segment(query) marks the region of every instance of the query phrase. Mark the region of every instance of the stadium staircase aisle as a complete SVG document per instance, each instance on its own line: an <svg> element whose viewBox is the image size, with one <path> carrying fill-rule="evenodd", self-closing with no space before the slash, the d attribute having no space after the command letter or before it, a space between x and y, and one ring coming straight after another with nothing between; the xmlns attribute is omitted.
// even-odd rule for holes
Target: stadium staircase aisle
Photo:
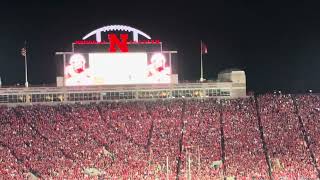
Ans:
<svg viewBox="0 0 320 180"><path fill-rule="evenodd" d="M184 101L182 117L181 116L182 131L179 143L180 153L178 160L177 178L185 180L194 179L220 179L223 175L221 155L221 135L219 105L215 99L207 100L195 100L189 99Z"/></svg>
<svg viewBox="0 0 320 180"><path fill-rule="evenodd" d="M181 135L179 142L179 153L177 165L176 174L176 179L178 180L179 178L180 171L181 161L181 157L183 149L183 139L185 131L185 125L184 118L186 105L186 101L183 101L183 104L181 118L181 124L182 128Z"/></svg>
<svg viewBox="0 0 320 180"><path fill-rule="evenodd" d="M295 97L297 96L293 95L290 97L292 98L295 110L295 112L298 118L300 127L303 134L303 137L305 141L310 154L310 156L312 160L312 162L314 166L317 171L318 175L319 180L320 178L320 171L318 166L316 160L314 153L310 147L310 143L309 138L310 140L308 133L307 133L305 128L301 117L299 111L296 99Z"/></svg>
<svg viewBox="0 0 320 180"><path fill-rule="evenodd" d="M260 133L260 137L262 141L263 145L263 149L265 156L268 167L268 171L270 179L272 180L273 178L272 174L272 170L270 158L268 152L268 151L265 140L264 135L263 127L261 121L260 110L258 102L257 96L255 93L254 98L253 100L251 97L252 102L256 103L255 104L255 107L257 115L259 128Z"/></svg>
<svg viewBox="0 0 320 180"><path fill-rule="evenodd" d="M219 118L220 123L220 127L221 143L221 153L222 151L221 155L223 170L223 175L225 180L227 178L226 175L225 157L225 141L224 136L223 119L223 113L222 108L223 110L223 106L220 100L219 103L220 101L219 106L220 120Z"/></svg>

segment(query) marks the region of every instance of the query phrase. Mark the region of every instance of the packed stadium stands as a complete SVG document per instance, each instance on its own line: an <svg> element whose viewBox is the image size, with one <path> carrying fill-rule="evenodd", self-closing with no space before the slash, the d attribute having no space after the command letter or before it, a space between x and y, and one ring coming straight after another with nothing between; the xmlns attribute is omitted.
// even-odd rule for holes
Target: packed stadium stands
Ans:
<svg viewBox="0 0 320 180"><path fill-rule="evenodd" d="M320 96L311 94L296 95L278 94L265 94L246 98L232 99L179 99L121 102L105 102L85 104L38 105L10 107L4 106L0 107L0 179L23 179L27 178L54 179L204 179L220 179L226 178L247 179L318 179L320 175L319 167L320 163L320 138L319 133L320 125Z"/></svg>

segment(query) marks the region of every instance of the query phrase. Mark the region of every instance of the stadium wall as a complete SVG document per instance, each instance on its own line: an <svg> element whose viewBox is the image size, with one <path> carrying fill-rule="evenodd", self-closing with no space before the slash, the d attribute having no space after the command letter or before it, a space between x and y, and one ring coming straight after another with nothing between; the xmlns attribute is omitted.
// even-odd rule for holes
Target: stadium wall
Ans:
<svg viewBox="0 0 320 180"><path fill-rule="evenodd" d="M0 104L25 104L58 102L61 103L87 102L106 101L138 100L157 99L188 98L231 98L246 97L246 87L245 83L221 82L216 82L212 83L191 83L169 84L139 85L106 86L94 86L72 87L38 87L20 88L14 87L4 88L0 88Z"/></svg>

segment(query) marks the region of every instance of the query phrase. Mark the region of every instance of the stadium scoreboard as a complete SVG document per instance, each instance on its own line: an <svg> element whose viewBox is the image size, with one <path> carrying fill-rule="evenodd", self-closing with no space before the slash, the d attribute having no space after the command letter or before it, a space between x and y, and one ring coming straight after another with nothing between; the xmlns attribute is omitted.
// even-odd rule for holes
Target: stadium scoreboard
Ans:
<svg viewBox="0 0 320 180"><path fill-rule="evenodd" d="M162 51L162 42L159 40L154 40L147 34L137 29L128 26L120 25L112 25L100 28L91 32L82 38L82 40L77 40L72 43L72 52L58 52L57 55L62 55L63 60L62 63L58 63L58 70L61 70L57 74L57 86L86 86L141 84L169 84L178 82L178 74L172 70L172 54L178 53L175 51ZM144 40L139 40L139 36L143 36ZM127 33L132 33L132 37Z"/></svg>

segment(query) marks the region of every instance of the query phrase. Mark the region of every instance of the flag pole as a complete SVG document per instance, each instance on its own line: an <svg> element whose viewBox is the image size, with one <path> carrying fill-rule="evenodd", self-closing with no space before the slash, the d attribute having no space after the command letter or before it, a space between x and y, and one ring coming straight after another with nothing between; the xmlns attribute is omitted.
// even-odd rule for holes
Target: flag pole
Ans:
<svg viewBox="0 0 320 180"><path fill-rule="evenodd" d="M25 60L25 87L28 87L29 86L28 79L27 64L27 41L25 41L25 48L24 46L25 50L25 56L24 54Z"/></svg>
<svg viewBox="0 0 320 180"><path fill-rule="evenodd" d="M204 81L203 76L203 66L202 53L203 49L202 45L203 47L202 43L202 39L201 41L201 54L200 58L201 62L201 73L200 82L203 82Z"/></svg>

